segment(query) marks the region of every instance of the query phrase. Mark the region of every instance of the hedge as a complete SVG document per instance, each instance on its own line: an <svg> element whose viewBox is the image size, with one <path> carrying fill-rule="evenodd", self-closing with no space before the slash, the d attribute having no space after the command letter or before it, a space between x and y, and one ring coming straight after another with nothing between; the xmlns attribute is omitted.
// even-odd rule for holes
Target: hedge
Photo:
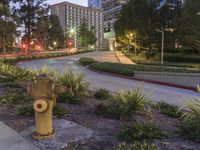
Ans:
<svg viewBox="0 0 200 150"><path fill-rule="evenodd" d="M99 63L94 63L88 66L90 67L90 68L101 71L111 73L122 75L128 76L132 76L134 75L134 71L138 71L155 72L166 72L183 73L200 73L200 69L193 69L189 68L175 67L159 66L141 65L135 65L121 64L105 62L104 63L98 62Z"/></svg>
<svg viewBox="0 0 200 150"><path fill-rule="evenodd" d="M79 63L85 66L89 65L93 63L98 62L96 61L92 58L80 58L79 61Z"/></svg>

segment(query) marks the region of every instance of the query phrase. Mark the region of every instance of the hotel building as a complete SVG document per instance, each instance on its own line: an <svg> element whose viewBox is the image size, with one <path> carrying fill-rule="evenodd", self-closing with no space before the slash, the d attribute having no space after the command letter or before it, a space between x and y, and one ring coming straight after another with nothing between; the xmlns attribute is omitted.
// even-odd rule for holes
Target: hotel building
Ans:
<svg viewBox="0 0 200 150"><path fill-rule="evenodd" d="M76 49L78 47L77 38L77 32L79 28L82 21L85 20L87 21L87 24L90 31L93 28L95 31L95 35L97 39L96 45L96 49L100 49L102 48L103 40L103 10L99 9L92 8L81 6L67 2L61 2L63 3L59 3L52 5L51 6L51 13L58 16L59 19L64 32L64 33L68 35L73 31L73 37Z"/></svg>

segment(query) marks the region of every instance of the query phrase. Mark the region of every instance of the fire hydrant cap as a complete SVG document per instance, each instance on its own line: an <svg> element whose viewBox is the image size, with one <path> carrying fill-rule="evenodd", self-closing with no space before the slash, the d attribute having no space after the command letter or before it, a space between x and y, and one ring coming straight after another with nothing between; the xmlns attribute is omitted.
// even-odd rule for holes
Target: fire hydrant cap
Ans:
<svg viewBox="0 0 200 150"><path fill-rule="evenodd" d="M33 107L35 111L41 113L45 111L46 109L47 111L48 105L47 101L43 99L38 99L40 100L36 100L34 103Z"/></svg>

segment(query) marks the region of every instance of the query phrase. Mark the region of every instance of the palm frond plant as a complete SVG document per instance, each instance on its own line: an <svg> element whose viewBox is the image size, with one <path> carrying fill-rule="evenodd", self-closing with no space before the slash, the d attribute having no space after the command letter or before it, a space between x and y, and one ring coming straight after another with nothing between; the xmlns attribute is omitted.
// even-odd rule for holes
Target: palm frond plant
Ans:
<svg viewBox="0 0 200 150"><path fill-rule="evenodd" d="M196 88L196 90L199 94L200 92L200 85L198 84Z"/></svg>
<svg viewBox="0 0 200 150"><path fill-rule="evenodd" d="M116 116L121 117L129 117L135 114L135 113L142 112L146 112L146 114L149 114L150 112L150 106L147 104L151 103L149 101L142 92L140 87L131 91L126 91L128 92L123 91L123 90L116 94L111 98L111 109Z"/></svg>
<svg viewBox="0 0 200 150"><path fill-rule="evenodd" d="M50 79L54 80L58 79L56 78L57 76L57 74L55 70L51 70L45 65L40 69L35 68L35 70L31 71L33 70L29 70L32 72L33 76L34 77L43 75L47 75Z"/></svg>
<svg viewBox="0 0 200 150"><path fill-rule="evenodd" d="M76 74L72 72L72 70L68 71L66 71L60 78L60 80L59 80L61 84L67 87L69 92L71 95L82 96L86 94L87 94L87 90L89 86L89 83L84 80L84 74L80 73L82 74Z"/></svg>

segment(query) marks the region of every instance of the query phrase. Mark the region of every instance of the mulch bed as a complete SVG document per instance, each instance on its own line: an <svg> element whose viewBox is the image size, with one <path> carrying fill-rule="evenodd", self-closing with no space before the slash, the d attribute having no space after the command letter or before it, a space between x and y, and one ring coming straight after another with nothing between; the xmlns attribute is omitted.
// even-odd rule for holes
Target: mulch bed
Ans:
<svg viewBox="0 0 200 150"><path fill-rule="evenodd" d="M124 121L117 120L110 118L106 118L99 116L95 114L95 109L97 105L103 103L103 101L92 98L85 98L84 104L80 105L76 105L62 104L61 106L69 111L69 115L62 117L63 118L74 122L85 127L89 128L105 137L105 141L100 142L98 141L89 141L86 143L71 143L72 147L76 144L76 149L85 150L96 150L113 149L114 146L120 143L117 138L117 134L120 127ZM176 134L174 125L178 120L167 116L162 114L157 110L153 110L153 116L152 118L153 122L157 124L168 133L170 133L168 137L161 140L154 140L154 144L155 143L160 146L160 150L200 150L200 144L185 140L181 138ZM0 120L9 126L16 131L20 132L32 125L34 125L34 117L16 116L16 109L22 105L12 105L0 104ZM145 120L145 116L137 116L137 120ZM0 85L0 91L4 88ZM32 102L28 104L30 106Z"/></svg>

